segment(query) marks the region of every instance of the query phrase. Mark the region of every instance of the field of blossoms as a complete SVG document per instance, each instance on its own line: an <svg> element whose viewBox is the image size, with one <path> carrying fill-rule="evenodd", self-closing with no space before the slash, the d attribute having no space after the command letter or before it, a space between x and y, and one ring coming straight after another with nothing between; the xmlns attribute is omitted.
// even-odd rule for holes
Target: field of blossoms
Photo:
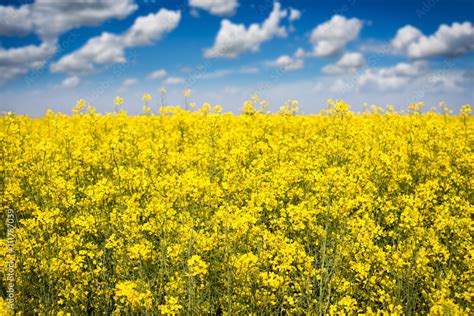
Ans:
<svg viewBox="0 0 474 316"><path fill-rule="evenodd" d="M222 113L222 107L205 104L201 109L162 107L157 112L145 106L143 115L129 116L122 109L122 99L116 99L116 113L97 114L81 100L70 116L50 111L41 119L7 113L0 118L1 157L2 221L0 256L2 261L0 315L15 312L61 315L100 314L272 315L277 314L412 314L455 315L473 313L474 279L473 214L474 161L471 107L467 104L454 114L443 104L433 111L414 103L403 112L374 106L361 113L352 113L346 102L329 100L327 109L316 115L299 114L296 101L290 101L276 113L267 112L266 103L254 98L243 106L241 115Z"/></svg>

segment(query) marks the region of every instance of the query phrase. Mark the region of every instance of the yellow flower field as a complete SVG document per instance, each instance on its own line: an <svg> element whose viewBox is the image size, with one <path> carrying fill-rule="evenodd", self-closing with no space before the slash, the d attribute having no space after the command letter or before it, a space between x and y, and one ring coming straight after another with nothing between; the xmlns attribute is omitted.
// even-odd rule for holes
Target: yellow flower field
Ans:
<svg viewBox="0 0 474 316"><path fill-rule="evenodd" d="M318 115L299 115L296 101L290 101L276 113L268 113L256 97L245 104L241 116L222 112L222 107L209 105L188 111L175 107L164 107L154 115L146 103L145 115L127 116L122 98L116 100L117 113L98 114L84 102L79 102L72 116L49 112L42 119L6 114L0 118L2 207L2 224L1 259L2 294L0 314L14 312L49 314L226 314L231 315L314 314L472 314L474 283L473 211L474 163L471 106L464 106L459 115L451 115L444 103L438 112L421 110L421 104L414 104L403 113L374 107L362 113L352 113L347 103L330 101L327 109Z"/></svg>

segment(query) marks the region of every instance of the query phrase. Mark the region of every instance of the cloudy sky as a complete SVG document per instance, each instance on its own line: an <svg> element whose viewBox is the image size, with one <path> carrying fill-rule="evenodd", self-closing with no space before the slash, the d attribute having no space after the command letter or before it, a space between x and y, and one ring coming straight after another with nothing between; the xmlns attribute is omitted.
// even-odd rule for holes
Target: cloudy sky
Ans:
<svg viewBox="0 0 474 316"><path fill-rule="evenodd" d="M177 104L183 103L182 90L189 87L192 91L191 100L199 104L206 101L223 106L225 110L237 112L243 101L256 94L269 101L274 109L289 99L298 99L305 113L314 113L325 107L327 98L346 99L355 109L361 109L364 102L385 106L390 103L401 109L409 103L423 100L429 106L445 101L454 108L474 101L474 0L402 0L398 1L342 0L249 1L245 0L73 0L55 1L51 0L17 1L2 0L0 7L0 111L9 111L36 116L41 115L48 109L69 113L76 100L82 98L103 112L114 110L113 98L117 95L124 97L124 108L134 115L141 112L141 96L146 92L153 96L152 105L156 106L160 99L159 88L167 87L166 103Z"/></svg>

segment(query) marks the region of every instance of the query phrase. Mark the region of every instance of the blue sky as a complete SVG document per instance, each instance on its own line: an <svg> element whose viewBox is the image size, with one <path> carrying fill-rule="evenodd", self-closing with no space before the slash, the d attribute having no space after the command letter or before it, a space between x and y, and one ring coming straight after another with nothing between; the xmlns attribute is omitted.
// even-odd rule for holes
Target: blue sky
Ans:
<svg viewBox="0 0 474 316"><path fill-rule="evenodd" d="M189 87L192 91L191 100L199 104L206 102L220 104L228 111L238 112L243 102L254 94L270 101L271 108L276 109L288 99L298 99L304 112L314 113L325 107L325 100L343 98L356 109L362 109L364 102L381 106L391 104L403 109L409 102L424 101L429 107L445 101L454 108L474 101L474 28L473 23L474 1L464 0L385 1L353 0L294 1L198 0L167 1L163 0L142 0L62 1L37 0L33 1L1 1L0 10L0 111L9 111L36 116L41 115L48 109L69 113L78 98L83 98L102 112L113 111L113 98L118 94L124 98L124 108L131 114L141 113L141 97L145 92L153 95L152 105L158 107L160 87L167 87L167 104L183 103L182 90Z"/></svg>

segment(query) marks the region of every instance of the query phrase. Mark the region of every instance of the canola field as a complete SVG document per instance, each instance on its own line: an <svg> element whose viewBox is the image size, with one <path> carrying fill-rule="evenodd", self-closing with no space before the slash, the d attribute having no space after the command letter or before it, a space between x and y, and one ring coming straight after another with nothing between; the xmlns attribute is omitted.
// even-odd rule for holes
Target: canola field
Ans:
<svg viewBox="0 0 474 316"><path fill-rule="evenodd" d="M2 222L0 256L2 261L0 313L60 315L108 314L145 315L291 315L356 314L378 315L415 314L450 315L473 314L474 276L473 215L474 162L471 106L463 106L460 113L451 114L444 103L437 111L422 109L422 103L414 104L404 112L374 107L361 113L352 113L344 101L329 101L328 108L317 115L299 115L296 101L288 102L277 114L261 110L258 98L246 102L241 115L222 113L222 107L208 105L188 111L175 107L163 107L155 114L146 105L144 115L130 116L118 108L117 113L97 114L81 100L71 116L49 111L42 119L5 113L0 119L1 156Z"/></svg>

